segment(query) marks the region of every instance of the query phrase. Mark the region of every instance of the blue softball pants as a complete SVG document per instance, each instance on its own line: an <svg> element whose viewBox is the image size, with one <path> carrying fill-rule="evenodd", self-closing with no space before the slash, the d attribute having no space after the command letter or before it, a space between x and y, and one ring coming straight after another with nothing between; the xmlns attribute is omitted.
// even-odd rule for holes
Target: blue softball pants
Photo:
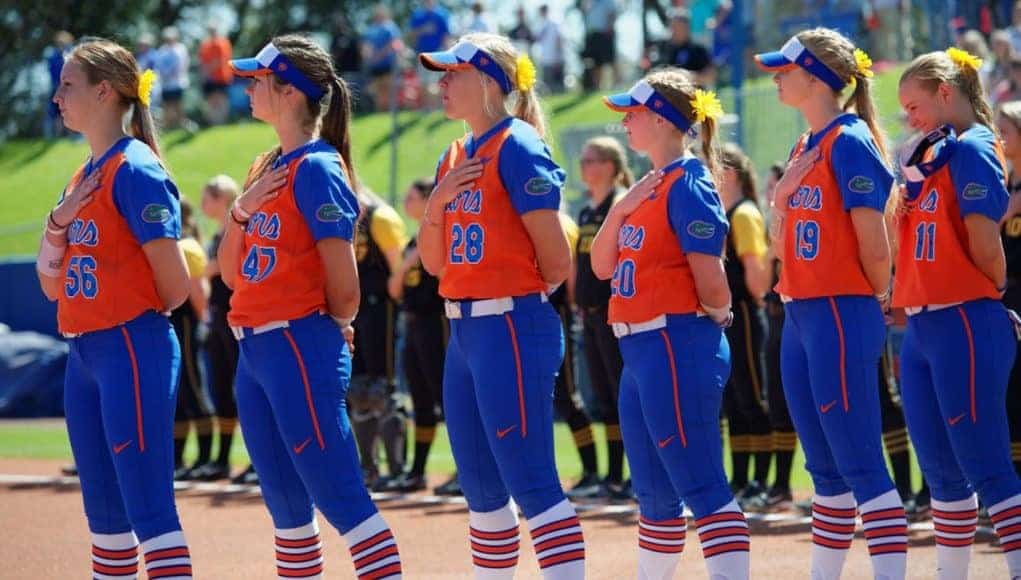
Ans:
<svg viewBox="0 0 1021 580"><path fill-rule="evenodd" d="M976 491L985 506L994 505L1021 492L1021 485L1011 461L1009 429L1006 410L1006 389L1016 355L1016 338L1005 308L1000 302L986 299L910 316L901 354L902 399L907 424L919 463L935 499L949 502L966 498Z"/></svg>
<svg viewBox="0 0 1021 580"><path fill-rule="evenodd" d="M173 480L174 462L172 436L181 357L179 344L168 318L150 310L128 322L108 329L90 332L69 340L70 349L66 371L64 401L68 434L80 481L86 517L91 531L98 534L116 534L134 531L140 542L181 528L174 499Z"/></svg>
<svg viewBox="0 0 1021 580"><path fill-rule="evenodd" d="M263 496L276 528L294 528L309 524L314 517L313 503L343 535L377 511L363 483L356 446L346 410L346 397L351 371L351 356L341 330L328 315L315 313L289 322L287 327L256 334L241 328L240 356L236 379L236 398L245 443L259 478Z"/></svg>
<svg viewBox="0 0 1021 580"><path fill-rule="evenodd" d="M806 457L806 467L812 477L816 493L826 497L852 492L859 505L894 488L883 455L877 366L885 341L886 329L879 303L872 296L838 296L790 301L785 306L786 315L781 344L781 369L786 399L792 419Z"/></svg>
<svg viewBox="0 0 1021 580"><path fill-rule="evenodd" d="M724 471L719 419L723 393L730 373L730 348L722 329L709 318L687 315L667 315L667 327L621 337L619 341L624 364L620 385L619 408L622 435L635 491L643 517L656 521L679 518L686 502L696 518L708 516L734 499Z"/></svg>
<svg viewBox="0 0 1021 580"><path fill-rule="evenodd" d="M555 377L563 359L564 345L560 319L553 307L538 294L514 298L514 310L502 314L472 317L470 302L452 303L452 307L461 308L462 318L452 318L444 369L444 412L459 479L470 509L476 512L488 512L504 507L512 496L527 518L538 515L564 499L556 468L553 439L553 393Z"/></svg>

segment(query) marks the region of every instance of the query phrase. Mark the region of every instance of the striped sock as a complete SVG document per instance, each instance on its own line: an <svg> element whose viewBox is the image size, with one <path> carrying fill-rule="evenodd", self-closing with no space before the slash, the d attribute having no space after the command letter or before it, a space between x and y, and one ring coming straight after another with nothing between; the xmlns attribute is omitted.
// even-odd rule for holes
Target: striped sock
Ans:
<svg viewBox="0 0 1021 580"><path fill-rule="evenodd" d="M1001 548L1006 558L1011 578L1021 577L1021 493L989 507L988 511L1000 541Z"/></svg>
<svg viewBox="0 0 1021 580"><path fill-rule="evenodd" d="M639 577L650 580L669 580L674 574L684 548L686 535L686 519L682 516L674 519L660 520L651 520L642 516L639 520Z"/></svg>
<svg viewBox="0 0 1021 580"><path fill-rule="evenodd" d="M899 494L895 488L862 504L860 508L862 522L875 578L880 579L901 579L905 577L906 571L907 541L907 524L903 505Z"/></svg>
<svg viewBox="0 0 1021 580"><path fill-rule="evenodd" d="M469 521L470 545L472 553L474 570L476 579L496 580L513 579L518 561L520 542L517 508L512 499L504 507L488 512L469 512Z"/></svg>
<svg viewBox="0 0 1021 580"><path fill-rule="evenodd" d="M322 577L323 565L322 548L317 523L314 519L309 524L299 527L282 529L278 527L275 531L275 543L277 572L278 578L283 580L296 578L318 580Z"/></svg>
<svg viewBox="0 0 1021 580"><path fill-rule="evenodd" d="M344 535L353 559L357 580L400 579L403 574L397 544L391 531L378 511Z"/></svg>
<svg viewBox="0 0 1021 580"><path fill-rule="evenodd" d="M584 578L585 552L582 530L574 508L566 498L540 514L528 519L527 524L529 528L539 566L545 580L571 580Z"/></svg>
<svg viewBox="0 0 1021 580"><path fill-rule="evenodd" d="M92 574L93 580L133 580L137 578L138 558L138 543L133 531L119 534L92 534Z"/></svg>
<svg viewBox="0 0 1021 580"><path fill-rule="evenodd" d="M744 515L736 501L732 501L707 516L697 519L695 523L710 578L724 580L740 580L749 578L749 562L750 540L748 526Z"/></svg>
<svg viewBox="0 0 1021 580"><path fill-rule="evenodd" d="M937 549L937 580L950 580L967 577L968 570L977 524L977 497L973 495L963 500L945 502L933 499L931 503Z"/></svg>
<svg viewBox="0 0 1021 580"><path fill-rule="evenodd" d="M192 569L189 551L182 531L179 530L163 534L142 542L146 571L149 579L172 580L183 580L192 578Z"/></svg>
<svg viewBox="0 0 1021 580"><path fill-rule="evenodd" d="M847 552L851 545L855 530L856 502L850 492L836 496L828 496L814 495L812 507L812 536L811 579L816 580L835 580L840 578Z"/></svg>

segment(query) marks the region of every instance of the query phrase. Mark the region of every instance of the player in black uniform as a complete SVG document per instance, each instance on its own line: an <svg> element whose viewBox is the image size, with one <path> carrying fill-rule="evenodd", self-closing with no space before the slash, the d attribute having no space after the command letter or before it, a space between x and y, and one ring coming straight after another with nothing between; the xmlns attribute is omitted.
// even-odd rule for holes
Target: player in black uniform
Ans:
<svg viewBox="0 0 1021 580"><path fill-rule="evenodd" d="M1011 169L1008 179L1010 198L1007 211L1003 216L1001 235L1006 260L1007 278L1007 288L1003 298L1005 306L1015 311L1021 311L1021 101L1014 101L1003 104L997 119L997 124L1006 157L1010 165ZM1013 462L1017 471L1021 474L1021 362L1015 362L1008 387L1007 396L1007 405Z"/></svg>
<svg viewBox="0 0 1021 580"><path fill-rule="evenodd" d="M612 499L624 499L630 496L629 486L623 479L624 450L620 432L617 399L620 376L623 365L617 340L607 322L610 283L595 276L591 267L590 253L591 243L617 196L624 193L632 185L633 177L627 166L625 152L619 142L610 137L598 137L588 141L583 147L580 160L582 180L586 187L587 204L581 209L578 219L579 234L575 246L574 296L578 312L582 320L582 346L595 399L599 405L598 414L604 423L609 465L606 477L599 486L577 487L575 497L605 493Z"/></svg>

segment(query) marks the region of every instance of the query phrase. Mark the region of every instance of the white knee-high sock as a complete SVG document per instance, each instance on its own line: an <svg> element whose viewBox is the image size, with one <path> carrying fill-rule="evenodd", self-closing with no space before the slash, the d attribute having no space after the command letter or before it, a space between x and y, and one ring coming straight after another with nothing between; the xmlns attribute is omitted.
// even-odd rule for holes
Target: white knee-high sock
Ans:
<svg viewBox="0 0 1021 580"><path fill-rule="evenodd" d="M488 512L469 512L469 530L474 572L476 580L509 580L513 578L518 561L520 545L519 523L516 504L510 499L507 504L501 508Z"/></svg>
<svg viewBox="0 0 1021 580"><path fill-rule="evenodd" d="M972 549L977 525L977 499L974 495L959 501L945 502L933 499L931 503L937 549L937 580L953 580L967 578Z"/></svg>
<svg viewBox="0 0 1021 580"><path fill-rule="evenodd" d="M902 580L906 574L907 542L907 522L901 498L896 489L891 490L860 505L860 511L865 535L876 580Z"/></svg>
<svg viewBox="0 0 1021 580"><path fill-rule="evenodd" d="M695 522L709 574L710 580L748 580L750 565L749 561L750 543L749 531L746 519L736 501L732 501L707 516L700 518Z"/></svg>
<svg viewBox="0 0 1021 580"><path fill-rule="evenodd" d="M299 578L303 580L318 580L322 578L323 562L321 543L317 524L314 519L308 524L294 528L276 528L275 533L275 542L277 573L278 578L284 580Z"/></svg>
<svg viewBox="0 0 1021 580"><path fill-rule="evenodd" d="M192 569L189 551L183 533L179 530L160 535L143 542L142 546L148 579L171 580L190 580L192 576Z"/></svg>
<svg viewBox="0 0 1021 580"><path fill-rule="evenodd" d="M639 577L643 580L670 580L673 576L681 557L685 545L687 523L685 517L663 520L653 520L643 517L639 518Z"/></svg>
<svg viewBox="0 0 1021 580"><path fill-rule="evenodd" d="M138 543L133 531L119 534L92 534L92 576L94 580L133 580L137 578L138 562Z"/></svg>
<svg viewBox="0 0 1021 580"><path fill-rule="evenodd" d="M822 496L817 494L813 497L812 512L812 537L813 543L811 561L811 580L838 580L854 535L856 512L856 502L852 494L848 492L837 496Z"/></svg>
<svg viewBox="0 0 1021 580"><path fill-rule="evenodd" d="M397 543L389 527L381 515L377 512L343 535L351 553L358 580L396 580L402 578L402 568Z"/></svg>
<svg viewBox="0 0 1021 580"><path fill-rule="evenodd" d="M545 511L527 520L536 555L544 580L580 580L584 578L585 553L583 534L575 510L568 500L564 499Z"/></svg>
<svg viewBox="0 0 1021 580"><path fill-rule="evenodd" d="M1021 493L989 507L989 514L1000 541L1001 548L1006 558L1011 580L1021 578Z"/></svg>

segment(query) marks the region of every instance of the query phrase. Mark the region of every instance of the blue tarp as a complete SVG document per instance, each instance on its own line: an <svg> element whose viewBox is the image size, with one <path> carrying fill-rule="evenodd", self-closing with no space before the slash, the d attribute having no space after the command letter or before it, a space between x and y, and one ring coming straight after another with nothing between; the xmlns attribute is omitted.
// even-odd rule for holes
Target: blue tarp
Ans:
<svg viewBox="0 0 1021 580"><path fill-rule="evenodd" d="M68 345L61 340L39 333L29 332L0 332L0 417L46 417L63 415L63 385L68 349Z"/></svg>

